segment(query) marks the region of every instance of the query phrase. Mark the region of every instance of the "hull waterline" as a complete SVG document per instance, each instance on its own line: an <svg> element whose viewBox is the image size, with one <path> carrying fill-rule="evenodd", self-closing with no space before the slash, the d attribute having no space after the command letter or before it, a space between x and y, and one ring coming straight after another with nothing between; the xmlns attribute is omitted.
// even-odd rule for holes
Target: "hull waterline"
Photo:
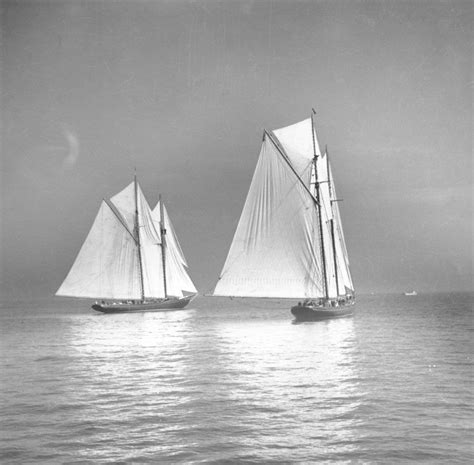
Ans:
<svg viewBox="0 0 474 465"><path fill-rule="evenodd" d="M132 304L119 303L113 304L97 304L92 305L92 309L104 313L131 313L154 312L160 312L181 310L184 309L195 296L189 296L178 299L168 299L160 301L155 301Z"/></svg>
<svg viewBox="0 0 474 465"><path fill-rule="evenodd" d="M317 307L302 305L297 305L291 308L291 313L295 316L296 320L301 321L317 321L347 317L353 315L353 304L351 305L335 308L321 307Z"/></svg>

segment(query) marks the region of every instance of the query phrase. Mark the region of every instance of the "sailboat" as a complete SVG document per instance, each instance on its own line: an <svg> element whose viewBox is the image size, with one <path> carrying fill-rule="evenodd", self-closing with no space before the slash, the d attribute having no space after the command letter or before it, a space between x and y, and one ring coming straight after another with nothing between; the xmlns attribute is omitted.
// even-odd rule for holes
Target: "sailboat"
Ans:
<svg viewBox="0 0 474 465"><path fill-rule="evenodd" d="M213 294L217 296L301 299L290 311L299 320L317 320L352 315L355 295L340 214L333 176L328 151L321 152L315 127L315 113L313 109L311 117L292 125L271 131L264 131L260 154L243 210L226 260Z"/></svg>
<svg viewBox="0 0 474 465"><path fill-rule="evenodd" d="M151 209L139 185L135 176L133 182L120 192L109 199L104 199L90 231L74 263L56 295L83 298L98 298L92 309L105 313L160 311L183 308L197 295L197 291L187 272L187 264L167 211L160 196L159 201L155 208Z"/></svg>

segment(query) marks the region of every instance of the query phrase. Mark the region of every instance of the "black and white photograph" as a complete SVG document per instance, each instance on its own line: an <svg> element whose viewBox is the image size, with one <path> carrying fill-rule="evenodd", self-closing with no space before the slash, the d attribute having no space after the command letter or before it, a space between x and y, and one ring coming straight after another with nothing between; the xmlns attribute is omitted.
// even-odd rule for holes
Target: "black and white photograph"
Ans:
<svg viewBox="0 0 474 465"><path fill-rule="evenodd" d="M474 464L474 361L473 2L469 0L0 0L0 464Z"/></svg>

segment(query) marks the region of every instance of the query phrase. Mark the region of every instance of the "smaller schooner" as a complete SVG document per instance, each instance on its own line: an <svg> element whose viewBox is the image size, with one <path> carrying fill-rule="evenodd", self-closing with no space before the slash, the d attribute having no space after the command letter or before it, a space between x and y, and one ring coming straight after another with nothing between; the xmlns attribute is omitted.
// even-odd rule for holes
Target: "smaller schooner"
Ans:
<svg viewBox="0 0 474 465"><path fill-rule="evenodd" d="M355 297L341 220L328 152L321 153L315 127L313 110L311 117L292 125L272 131L264 131L260 154L247 197L226 261L214 291L215 296L301 299L299 303L291 308L291 313L299 320L320 320L345 316L352 314Z"/></svg>
<svg viewBox="0 0 474 465"><path fill-rule="evenodd" d="M123 190L110 199L104 199L90 231L72 267L55 295L73 297L98 299L91 308L104 313L116 313L175 310L183 308L197 295L197 291L187 272L187 263L166 209L161 198L155 208L151 209L135 177L134 181Z"/></svg>

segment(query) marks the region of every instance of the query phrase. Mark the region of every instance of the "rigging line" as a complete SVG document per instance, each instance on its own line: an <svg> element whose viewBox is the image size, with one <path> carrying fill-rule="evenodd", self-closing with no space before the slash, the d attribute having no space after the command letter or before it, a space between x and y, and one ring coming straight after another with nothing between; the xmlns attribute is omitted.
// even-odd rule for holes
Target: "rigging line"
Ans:
<svg viewBox="0 0 474 465"><path fill-rule="evenodd" d="M317 199L315 199L311 192L299 175L294 168L289 159L283 148L280 147L278 143L274 140L272 133L267 131L268 130L264 130L264 133L269 136L270 141L274 144L278 151L287 163L295 175L304 187L305 189L311 197L311 198L315 204L319 206L320 205Z"/></svg>
<svg viewBox="0 0 474 465"><path fill-rule="evenodd" d="M124 227L125 229L130 235L133 239L136 245L138 243L137 239L134 235L130 230L127 225L124 218L115 206L110 200L104 198L103 200L111 210L119 221Z"/></svg>

